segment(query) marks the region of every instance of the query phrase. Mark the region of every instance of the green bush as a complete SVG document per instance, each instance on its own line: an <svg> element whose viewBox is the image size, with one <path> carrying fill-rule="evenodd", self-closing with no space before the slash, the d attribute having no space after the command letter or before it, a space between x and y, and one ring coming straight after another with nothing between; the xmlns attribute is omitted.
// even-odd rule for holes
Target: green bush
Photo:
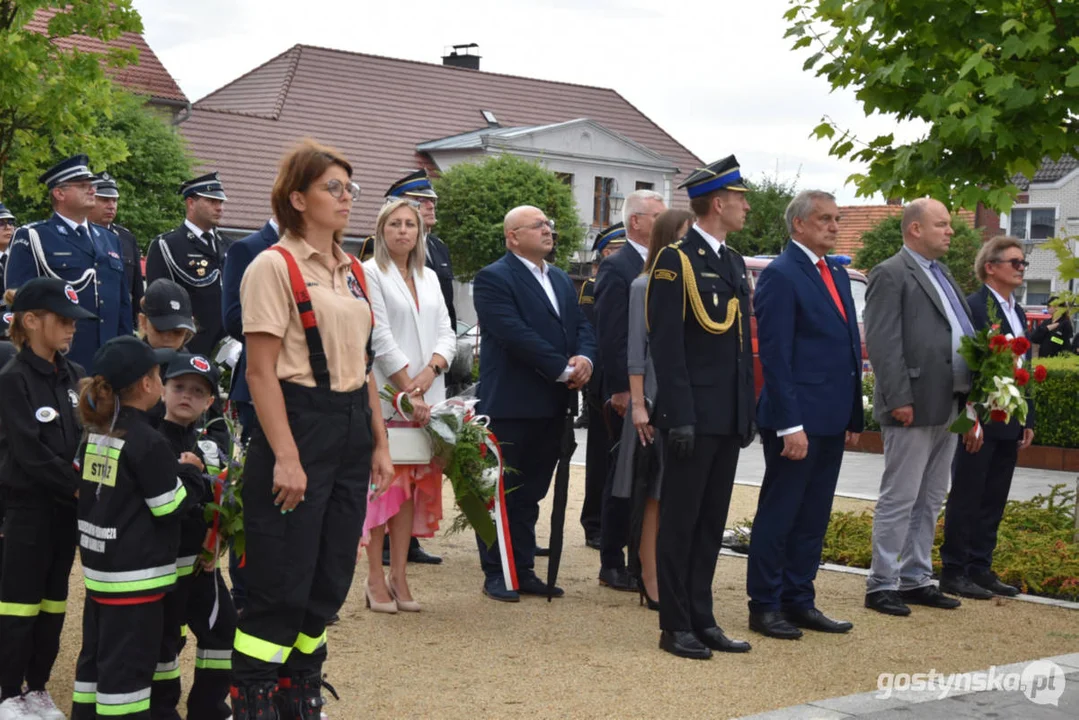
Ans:
<svg viewBox="0 0 1079 720"><path fill-rule="evenodd" d="M998 541L994 556L994 569L1004 582L1015 585L1026 593L1079 601L1079 544L1075 540L1075 514L1076 493L1057 484L1045 495L1039 495L1027 501L1008 501L998 532ZM855 512L833 512L824 540L822 561L854 567L869 568L872 557L872 511ZM939 548L943 540L943 510L937 523L933 555L934 569L940 571Z"/></svg>
<svg viewBox="0 0 1079 720"><path fill-rule="evenodd" d="M864 423L864 430L869 431L880 431L881 427L873 416L873 410L874 376L871 372L863 373L862 384Z"/></svg>

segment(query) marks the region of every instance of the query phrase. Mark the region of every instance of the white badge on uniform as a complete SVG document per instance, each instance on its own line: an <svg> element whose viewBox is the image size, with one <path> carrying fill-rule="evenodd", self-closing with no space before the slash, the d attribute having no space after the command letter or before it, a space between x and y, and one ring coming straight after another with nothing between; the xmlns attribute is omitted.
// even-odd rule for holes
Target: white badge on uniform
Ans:
<svg viewBox="0 0 1079 720"><path fill-rule="evenodd" d="M78 407L79 398L78 393L72 389L68 389L68 395L69 399L73 407Z"/></svg>
<svg viewBox="0 0 1079 720"><path fill-rule="evenodd" d="M59 415L56 409L46 406L36 409L35 416L39 422L46 423L50 422L56 419Z"/></svg>

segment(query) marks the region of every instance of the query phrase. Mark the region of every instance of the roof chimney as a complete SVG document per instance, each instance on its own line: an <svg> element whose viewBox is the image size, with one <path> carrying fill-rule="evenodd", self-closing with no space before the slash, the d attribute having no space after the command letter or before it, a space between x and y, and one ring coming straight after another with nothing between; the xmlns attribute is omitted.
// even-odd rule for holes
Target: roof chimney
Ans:
<svg viewBox="0 0 1079 720"><path fill-rule="evenodd" d="M479 48L477 43L470 43L469 44L453 45L450 53L442 57L443 63L446 66L462 68L479 71L481 56L471 54L470 50Z"/></svg>

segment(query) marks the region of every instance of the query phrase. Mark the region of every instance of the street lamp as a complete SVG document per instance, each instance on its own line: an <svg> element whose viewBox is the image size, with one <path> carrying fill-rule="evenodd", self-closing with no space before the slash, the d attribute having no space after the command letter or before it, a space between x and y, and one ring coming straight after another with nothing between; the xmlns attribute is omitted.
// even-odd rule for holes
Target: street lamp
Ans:
<svg viewBox="0 0 1079 720"><path fill-rule="evenodd" d="M616 189L609 197L609 203L612 216L617 216L622 210L626 198L619 192Z"/></svg>

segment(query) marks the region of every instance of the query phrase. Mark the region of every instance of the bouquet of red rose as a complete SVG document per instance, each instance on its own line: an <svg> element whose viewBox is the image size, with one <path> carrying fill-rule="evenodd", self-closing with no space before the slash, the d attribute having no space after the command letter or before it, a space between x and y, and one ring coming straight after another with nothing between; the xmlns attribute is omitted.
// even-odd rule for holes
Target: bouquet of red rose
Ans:
<svg viewBox="0 0 1079 720"><path fill-rule="evenodd" d="M972 336L963 336L959 352L966 362L972 374L971 389L965 411L950 427L952 432L965 433L980 422L1008 423L1013 417L1021 424L1025 423L1028 411L1028 400L1025 389L1032 379L1036 382L1043 382L1047 373L1045 366L1037 365L1032 373L1024 367L1031 344L1024 336L1012 337L1001 332L995 305L991 298L987 306L991 325Z"/></svg>

